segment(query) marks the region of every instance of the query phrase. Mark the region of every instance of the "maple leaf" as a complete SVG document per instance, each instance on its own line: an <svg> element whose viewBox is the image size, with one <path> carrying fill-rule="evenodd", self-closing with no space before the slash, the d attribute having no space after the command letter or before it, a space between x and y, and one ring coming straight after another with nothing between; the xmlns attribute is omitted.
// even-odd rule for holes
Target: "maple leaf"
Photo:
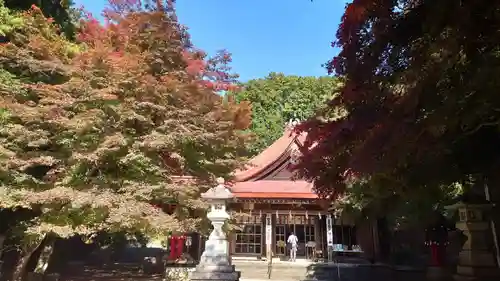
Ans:
<svg viewBox="0 0 500 281"><path fill-rule="evenodd" d="M88 14L80 21L81 32L76 43L70 41L35 7L23 14L23 25L17 32L13 30L11 43L0 47L0 64L4 67L0 72L1 107L0 150L1 208L24 207L37 213L24 234L38 241L46 234L68 237L74 235L87 236L100 231L142 232L147 235L164 237L168 232L199 230L206 205L200 198L200 194L213 186L215 177L226 177L244 161L246 136L242 132L250 122L248 105L225 101L216 91L232 86L236 76L229 73L229 55L225 52L220 59L210 58L192 46L185 28L178 23L172 4L152 3L143 6L134 1L116 1L110 2L105 14L108 21L103 25ZM171 204L176 206L174 211L166 211ZM213 85L208 88L203 81L211 81Z"/></svg>
<svg viewBox="0 0 500 281"><path fill-rule="evenodd" d="M327 64L328 71L344 77L346 82L338 98L329 103L331 110L342 106L348 114L343 119L325 121L314 118L302 124L300 129L308 133L307 148L303 149L304 156L298 169L304 177L315 181L318 192L326 196L349 196L352 200L362 198L358 203L369 209L368 201L373 202L373 209L382 210L382 215L404 205L442 206L450 194L457 195L452 187L459 183L467 187L472 179L481 183L485 178L497 182L496 174L500 157L498 146L500 135L498 130L500 101L492 94L498 87L498 71L499 55L495 43L500 39L497 32L500 21L495 11L499 8L499 4L485 1L480 4L442 1L421 1L355 0L346 7L333 46L340 48L340 53ZM347 170L354 172L362 184L354 187L356 181L348 180L344 175ZM498 189L492 187L491 194L498 194ZM486 15L483 19L472 16L478 14Z"/></svg>

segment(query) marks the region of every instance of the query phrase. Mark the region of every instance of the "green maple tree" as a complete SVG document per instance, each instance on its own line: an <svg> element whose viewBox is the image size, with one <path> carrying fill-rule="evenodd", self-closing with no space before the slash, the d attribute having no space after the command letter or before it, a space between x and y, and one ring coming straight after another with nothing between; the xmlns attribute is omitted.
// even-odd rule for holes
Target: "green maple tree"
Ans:
<svg viewBox="0 0 500 281"><path fill-rule="evenodd" d="M244 130L249 124L249 106L222 99L216 91L234 89L235 76L227 72L231 56L223 51L211 59L193 46L185 29L178 23L171 3L156 2L145 5L131 1L111 1L105 13L108 23L103 25L90 16L82 20L78 43L71 42L58 31L58 27L36 7L22 14L8 13L22 18L21 24L8 30L10 42L0 46L0 183L0 208L15 210L20 208L31 210L33 217L17 225L28 244L18 272L25 266L30 255L42 242L50 244L54 237L84 236L89 237L100 231L140 232L151 237L163 237L169 232L184 232L200 229L205 205L199 198L200 193L213 186L215 177L227 177L239 165L246 150ZM166 207L174 203L175 211L166 212Z"/></svg>
<svg viewBox="0 0 500 281"><path fill-rule="evenodd" d="M2 0L6 8L18 11L25 11L30 9L34 5L41 9L42 13L48 18L53 18L55 22L60 28L60 32L63 32L68 39L74 40L77 32L77 26L80 14L81 14L82 10L74 7L74 2L70 0L60 0L56 1L52 0Z"/></svg>

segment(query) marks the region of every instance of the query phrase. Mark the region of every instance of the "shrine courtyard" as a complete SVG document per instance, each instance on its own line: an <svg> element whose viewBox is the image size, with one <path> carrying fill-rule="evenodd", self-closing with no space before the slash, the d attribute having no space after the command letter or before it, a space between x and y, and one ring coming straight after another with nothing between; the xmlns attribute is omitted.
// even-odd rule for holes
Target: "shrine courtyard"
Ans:
<svg viewBox="0 0 500 281"><path fill-rule="evenodd" d="M430 229L417 228L402 230L388 235L384 232L383 219L355 219L346 214L337 214L329 209L329 203L319 198L313 191L313 183L294 179L293 173L289 167L296 161L305 136L293 133L293 128L288 127L277 141L251 160L245 168L234 172L234 181L228 182L220 181L215 189L227 193L228 199L212 203L212 212L226 214L216 222L220 229L224 220L229 219L239 226L239 230L228 233L224 239L227 246L217 250L226 256L226 268L241 272L241 281L267 280L267 260L273 259L272 280L295 281L303 280L410 281L435 280L439 281L456 280L500 280L495 275L498 271L494 251L495 245L491 240L491 228L483 213L488 204L481 202L458 201L452 208L458 213L458 223L451 225L439 222ZM214 262L201 255L207 251L214 251L214 242L196 233L167 238L176 250L171 249L169 258L171 262L166 269L179 268L178 260L185 255L190 256L192 263L183 268L193 268L198 264ZM61 275L61 280L162 280L161 275L145 275L138 267L98 268L94 265L77 273L71 271ZM286 241L291 232L298 237L297 263L289 262L289 250ZM194 280L206 280L202 277Z"/></svg>

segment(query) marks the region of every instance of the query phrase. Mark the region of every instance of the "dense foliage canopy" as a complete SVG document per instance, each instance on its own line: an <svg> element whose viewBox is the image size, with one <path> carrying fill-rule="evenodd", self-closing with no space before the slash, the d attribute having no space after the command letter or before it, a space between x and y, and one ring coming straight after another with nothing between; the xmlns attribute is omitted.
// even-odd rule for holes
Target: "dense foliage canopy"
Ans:
<svg viewBox="0 0 500 281"><path fill-rule="evenodd" d="M374 201L386 202L397 199L407 202L438 197L456 191L456 182L486 177L498 168L500 157L499 143L500 101L495 94L500 85L500 54L498 46L500 39L500 3L493 1L356 0L347 5L334 44L342 50L328 65L329 70L347 78L339 98L330 102L330 109L342 106L349 114L344 118L333 122L317 118L304 123L301 129L308 132L309 140L300 168L303 176L315 180L318 191L327 197L355 190L358 195L357 202L365 206ZM390 208L396 204L382 204Z"/></svg>
<svg viewBox="0 0 500 281"><path fill-rule="evenodd" d="M316 111L325 106L326 102L332 99L336 92L342 85L341 80L335 77L311 77L289 76L278 73L270 73L266 78L251 80L242 85L242 90L235 94L237 101L247 101L251 103L252 107L252 124L249 130L253 133L254 139L249 144L249 148L252 154L257 154L266 148L283 135L284 128L287 122L291 120L305 120L315 115Z"/></svg>
<svg viewBox="0 0 500 281"><path fill-rule="evenodd" d="M77 44L69 41L50 18L46 18L38 7L34 6L27 12L15 12L0 7L1 22L10 22L8 28L2 27L11 42L0 46L0 208L29 208L39 215L28 223L27 235L35 238L49 232L65 237L77 234L90 236L97 231L139 231L149 235L164 235L170 231L187 231L199 227L200 217L196 210L205 210L198 195L212 185L215 177L226 176L238 166L245 149L245 135L241 133L249 124L249 107L244 103L236 104L222 100L216 91L232 89L235 76L227 72L230 55L222 52L211 59L191 45L187 31L178 23L171 3L111 0L105 13L106 25L89 16L82 20ZM167 213L167 204L178 206Z"/></svg>
<svg viewBox="0 0 500 281"><path fill-rule="evenodd" d="M23 11L30 9L32 5L38 6L46 18L52 18L56 24L60 27L60 31L63 32L68 39L74 39L77 32L77 27L79 16L81 15L82 9L74 7L73 1L69 0L60 0L56 1L52 0L4 0L5 7L6 7L12 10Z"/></svg>

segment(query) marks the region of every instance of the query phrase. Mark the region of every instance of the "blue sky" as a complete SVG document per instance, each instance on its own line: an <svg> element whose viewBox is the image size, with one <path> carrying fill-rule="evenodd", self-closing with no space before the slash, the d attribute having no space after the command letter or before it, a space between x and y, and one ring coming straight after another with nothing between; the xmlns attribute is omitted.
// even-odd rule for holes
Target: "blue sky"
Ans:
<svg viewBox="0 0 500 281"><path fill-rule="evenodd" d="M331 47L345 4L346 0L277 0L177 0L177 11L180 22L189 28L193 43L210 54L220 49L226 49L233 54L233 61L232 66L235 72L240 74L240 80L244 81L265 76L271 72L281 72L288 74L307 76L318 76L327 75L326 70L321 66L339 51ZM108 0L76 0L76 4L82 4L97 17Z"/></svg>

